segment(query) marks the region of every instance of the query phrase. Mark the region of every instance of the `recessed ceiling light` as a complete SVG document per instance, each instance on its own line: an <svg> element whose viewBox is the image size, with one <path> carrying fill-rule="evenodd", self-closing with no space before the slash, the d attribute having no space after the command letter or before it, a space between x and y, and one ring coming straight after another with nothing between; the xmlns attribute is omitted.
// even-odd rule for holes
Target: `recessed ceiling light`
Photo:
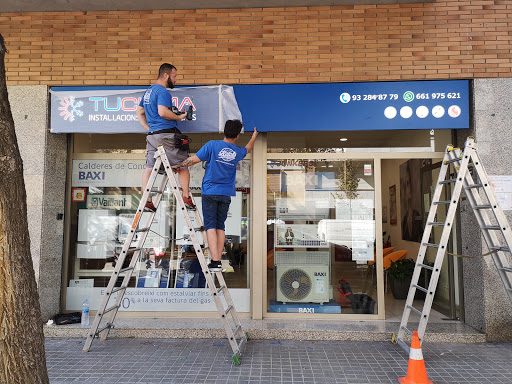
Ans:
<svg viewBox="0 0 512 384"><path fill-rule="evenodd" d="M341 140L343 142L349 140L346 138L340 138L340 142Z"/></svg>

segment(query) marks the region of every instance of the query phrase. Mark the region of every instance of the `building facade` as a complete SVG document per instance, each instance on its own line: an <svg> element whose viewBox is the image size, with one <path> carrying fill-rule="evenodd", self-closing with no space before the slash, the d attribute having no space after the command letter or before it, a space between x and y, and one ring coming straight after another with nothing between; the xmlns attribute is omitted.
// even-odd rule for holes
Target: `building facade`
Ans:
<svg viewBox="0 0 512 384"><path fill-rule="evenodd" d="M7 42L6 77L24 168L28 200L32 255L45 317L77 307L68 306L71 280L88 279L90 269L109 270L78 258L77 245L87 245L79 239L80 211L91 208L73 200L73 165L92 160L102 164L118 161L144 162L144 140L142 134L110 135L78 133L59 134L50 132L51 87L148 87L156 77L155 71L162 62L171 62L178 68L179 84L189 86L229 85L236 86L449 81L468 81L468 126L459 129L417 129L387 130L383 133L349 127L334 130L314 124L326 100L306 98L298 110L280 110L280 102L271 95L251 101L260 105L263 115L303 114L302 120L311 122L311 130L294 134L293 127L279 132L262 133L246 168L247 180L239 185L240 233L233 234L230 249L245 250L245 266L237 259L239 270L234 272L241 302L250 303L243 312L255 319L277 316L351 319L364 318L385 319L386 284L382 257L376 257L376 285L371 289L364 286L371 274L352 258L350 268L339 247L296 246L289 234L280 241L276 231L303 231L303 237L324 218L336 219L337 202L328 203L323 214L295 207L295 217L287 216L293 209L289 199L305 201L325 199L333 194L329 188L307 186L307 172L335 187L336 181L319 167L347 169L347 160L356 168L355 177L367 183L358 185L359 196L367 196L377 254L384 248L379 232L386 232L396 247L408 250L413 259L419 245L400 230L401 211L398 207L398 222L392 225L390 200L393 186L400 207L400 166L412 159L429 159L435 165L448 143L463 145L466 136L474 136L489 175L507 176L512 162L508 149L512 56L510 40L512 5L507 1L473 1L438 1L406 3L272 8L30 12L0 12L0 32ZM452 316L485 333L489 340L512 340L511 307L491 259L479 258L453 262L445 289ZM284 313L276 283L279 266L274 258L285 257L292 247L295 257L307 257L307 251L328 259L330 280L334 293L327 298L338 302L337 313ZM464 254L485 254L485 246L467 206L463 201L453 247ZM357 291L371 295L379 308L370 313L344 312L341 291L337 296L338 280L349 273ZM122 191L103 190L95 194L132 195L137 184L115 186ZM195 146L217 136L195 132L191 135ZM348 144L339 144L340 133L348 137ZM245 243L241 241L243 226L248 226ZM96 274L93 287L102 287ZM329 150L354 147L351 151ZM179 272L174 283L178 290Z"/></svg>

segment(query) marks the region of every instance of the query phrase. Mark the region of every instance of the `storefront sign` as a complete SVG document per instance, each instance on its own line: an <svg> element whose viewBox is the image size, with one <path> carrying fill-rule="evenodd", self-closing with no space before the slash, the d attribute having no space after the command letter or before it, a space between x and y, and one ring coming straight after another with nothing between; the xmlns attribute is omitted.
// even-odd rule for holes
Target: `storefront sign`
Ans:
<svg viewBox="0 0 512 384"><path fill-rule="evenodd" d="M216 312L215 304L211 295L209 289L191 288L127 288L119 309L121 311L130 311L175 312L181 311L185 312ZM83 301L87 298L90 306L90 310L97 310L106 291L106 288L84 288L71 286L66 289L66 310L81 310ZM229 291L238 312L250 312L250 289L236 289L230 288ZM110 302L116 299L117 293L113 294Z"/></svg>
<svg viewBox="0 0 512 384"><path fill-rule="evenodd" d="M51 91L51 132L56 133L146 133L145 129L139 123L135 112L146 89L136 89L131 87L120 89L113 87L98 88L94 89L89 87L53 87ZM182 111L193 107L193 120L185 120L178 122L179 129L183 132L222 132L227 119L242 119L234 96L233 87L221 85L218 86L188 87L175 88L171 92L173 105Z"/></svg>
<svg viewBox="0 0 512 384"><path fill-rule="evenodd" d="M132 195L87 195L87 209L95 209L99 208L117 210L123 210L132 209Z"/></svg>
<svg viewBox="0 0 512 384"><path fill-rule="evenodd" d="M140 187L141 181L142 173L146 167L146 161L141 159L127 160L123 159L115 160L85 159L73 160L72 177L72 187ZM237 188L248 188L250 184L250 160L242 160L237 164L236 185ZM190 166L190 188L200 188L205 170L201 165ZM80 189L74 188L81 199L80 201L85 201L85 189ZM158 176L157 184L162 176Z"/></svg>
<svg viewBox="0 0 512 384"><path fill-rule="evenodd" d="M412 129L452 129L469 128L469 80L451 80L447 81L370 82L366 83L291 84L261 85L234 85L236 98L244 119L244 125L249 128L256 126L260 132L279 131L354 131Z"/></svg>
<svg viewBox="0 0 512 384"><path fill-rule="evenodd" d="M127 187L140 186L141 182L141 178L143 171L146 167L145 160L102 160L88 159L86 160L73 160L72 177L72 187L88 187L92 186L99 187Z"/></svg>

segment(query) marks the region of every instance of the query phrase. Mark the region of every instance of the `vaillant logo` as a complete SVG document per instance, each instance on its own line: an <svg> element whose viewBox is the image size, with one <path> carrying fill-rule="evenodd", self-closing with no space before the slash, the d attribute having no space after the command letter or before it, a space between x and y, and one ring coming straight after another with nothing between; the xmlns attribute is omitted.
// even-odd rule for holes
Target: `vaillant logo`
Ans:
<svg viewBox="0 0 512 384"><path fill-rule="evenodd" d="M72 97L62 99L60 102L61 106L57 109L62 112L60 112L60 116L62 116L64 120L67 120L71 122L75 121L75 116L83 117L83 112L79 108L83 106L83 101L75 101L75 98L71 96Z"/></svg>

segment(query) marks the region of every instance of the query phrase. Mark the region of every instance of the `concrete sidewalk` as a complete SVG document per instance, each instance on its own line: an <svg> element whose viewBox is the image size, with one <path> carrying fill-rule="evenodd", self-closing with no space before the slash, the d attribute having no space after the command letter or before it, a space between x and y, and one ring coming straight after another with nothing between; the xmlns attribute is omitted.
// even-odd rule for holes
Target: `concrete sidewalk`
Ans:
<svg viewBox="0 0 512 384"><path fill-rule="evenodd" d="M205 383L216 384L245 383L249 384L264 383L351 383L355 384L374 383L397 383L397 378L407 374L408 356L400 347L389 342L377 341L343 341L251 340L246 344L240 367L232 364L232 352L226 339L171 339L113 338L103 342L95 341L89 353L82 353L85 339L69 338L46 338L46 354L51 384L88 383ZM425 342L422 348L429 379L436 383L512 383L512 343L488 343L470 344Z"/></svg>

